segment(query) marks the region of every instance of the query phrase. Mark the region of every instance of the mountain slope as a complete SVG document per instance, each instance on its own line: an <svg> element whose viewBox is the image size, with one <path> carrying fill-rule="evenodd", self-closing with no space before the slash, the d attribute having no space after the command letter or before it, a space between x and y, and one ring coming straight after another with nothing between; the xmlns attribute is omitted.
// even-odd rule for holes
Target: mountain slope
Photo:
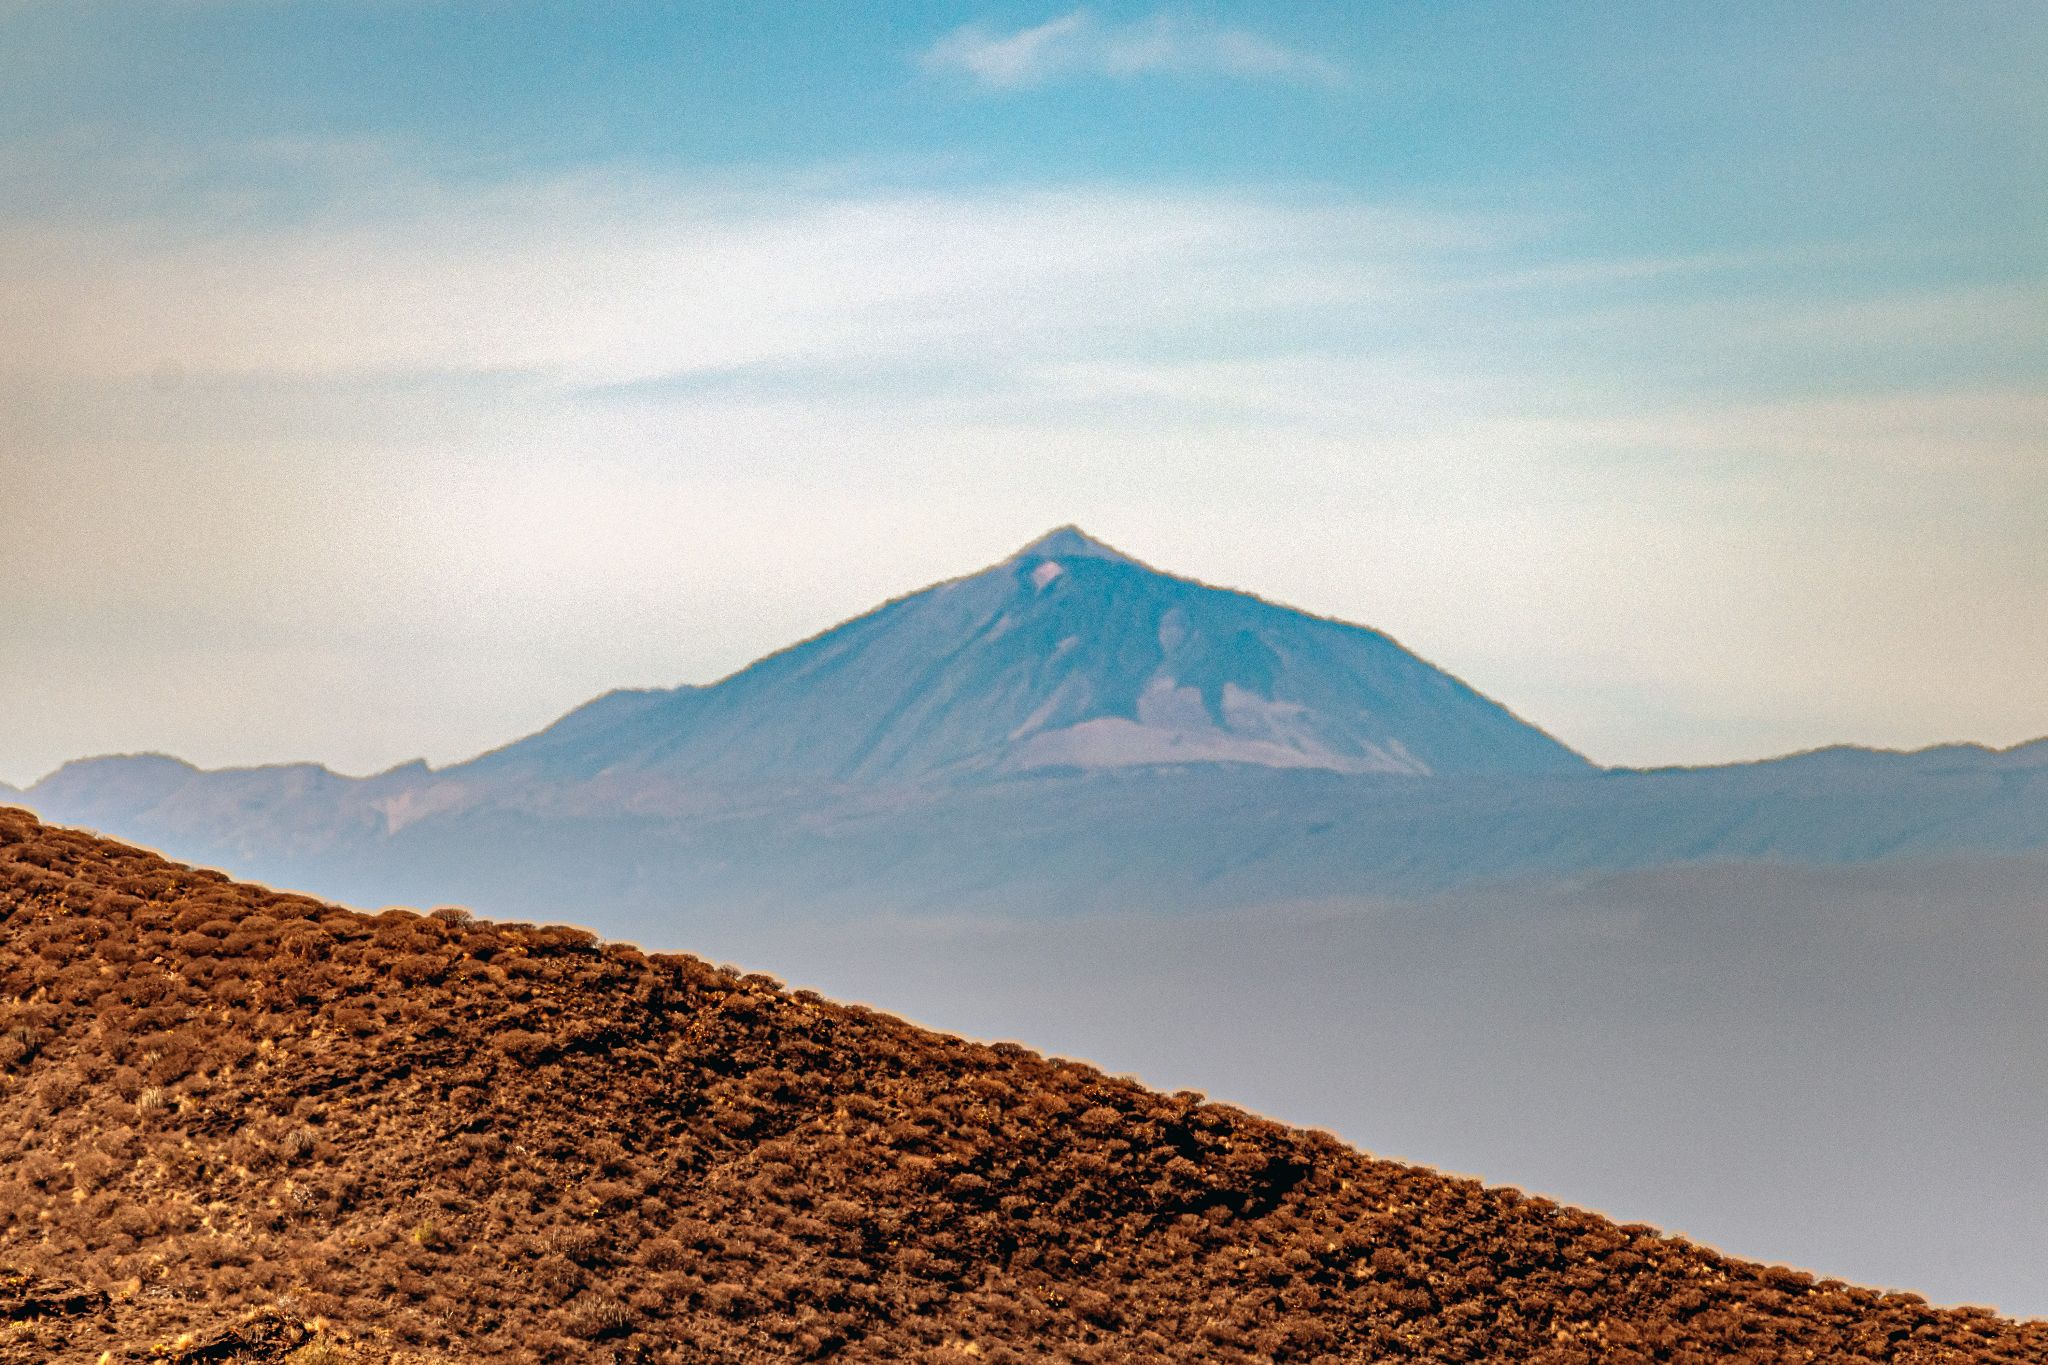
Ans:
<svg viewBox="0 0 2048 1365"><path fill-rule="evenodd" d="M1183 1092L1170 1097L1009 1046L983 1047L676 957L599 944L581 930L479 924L456 912L365 916L187 869L0 809L0 1267L0 1360L279 1359L323 1324L329 1359L746 1361L779 1359L1356 1361L1361 1360L2037 1362L2048 1357L2048 1329L1732 1260L1646 1229L1372 1157Z"/></svg>
<svg viewBox="0 0 2048 1365"><path fill-rule="evenodd" d="M1107 768L1156 763L1219 762L1401 774L1552 773L1588 770L1585 759L1376 631L1320 618L1154 571L1071 528L1063 527L983 572L927 588L776 654L713 686L609 694L546 730L453 772L458 776L513 773L562 781L609 773L657 773L707 783L841 782L880 783L1048 767Z"/></svg>

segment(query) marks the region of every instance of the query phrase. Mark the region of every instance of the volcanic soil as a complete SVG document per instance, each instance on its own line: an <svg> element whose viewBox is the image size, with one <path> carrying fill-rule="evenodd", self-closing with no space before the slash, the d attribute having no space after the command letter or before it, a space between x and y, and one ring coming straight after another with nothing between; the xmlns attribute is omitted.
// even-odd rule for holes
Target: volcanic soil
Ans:
<svg viewBox="0 0 2048 1365"><path fill-rule="evenodd" d="M1013 1046L975 1044L679 955L650 955L574 928L482 923L457 910L365 914L229 880L0 808L0 1361L66 1361L910 1361L944 1365L1061 1361L2048 1362L2048 1322L2020 1323L1753 1263L1537 1198L1387 1161L1185 1092L1169 1095Z"/></svg>

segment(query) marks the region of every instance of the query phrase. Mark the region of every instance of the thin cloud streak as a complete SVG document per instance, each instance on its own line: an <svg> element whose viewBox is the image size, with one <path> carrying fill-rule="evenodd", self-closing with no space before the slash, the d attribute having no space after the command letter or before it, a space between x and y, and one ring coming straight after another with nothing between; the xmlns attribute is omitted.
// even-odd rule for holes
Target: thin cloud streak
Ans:
<svg viewBox="0 0 2048 1365"><path fill-rule="evenodd" d="M1291 49L1247 30L1181 17L1165 11L1129 24L1105 23L1083 8L1040 24L1005 33L973 23L948 33L921 55L922 64L929 70L962 74L990 91L1015 91L1076 77L1126 78L1150 74L1199 75L1331 85L1344 80L1344 68L1324 57Z"/></svg>
<svg viewBox="0 0 2048 1365"><path fill-rule="evenodd" d="M1753 455L1779 463L1830 462L1865 470L2007 472L2037 476L2048 469L2048 388L2018 386L1922 387L1793 399L1618 403L1611 395L1532 387L1527 380L1403 356L1299 354L1240 359L1149 363L1112 361L1056 365L1037 375L1046 391L1063 393L1076 402L1143 404L1182 414L1206 413L1231 422L1259 421L1410 435L1425 433L1492 445L1539 446L1558 452L1655 452L1659 457Z"/></svg>
<svg viewBox="0 0 2048 1365"><path fill-rule="evenodd" d="M1088 346L1090 337L1153 350L1175 333L1229 322L1256 335L1258 318L1371 302L1417 289L1434 256L1484 239L1482 225L1339 200L1146 190L999 190L778 198L639 184L583 182L449 198L437 195L373 221L315 221L298 227L198 238L127 223L89 232L73 224L0 230L0 315L33 322L19 332L0 331L0 374L145 377L172 363L190 373L308 376L417 372L529 371L589 386L773 366L886 363L946 353L996 364L1034 349Z"/></svg>
<svg viewBox="0 0 2048 1365"><path fill-rule="evenodd" d="M1826 298L1783 287L1764 295L1747 257L1587 258L1560 251L1528 223L1420 211L1331 193L1126 187L891 189L806 181L784 189L603 174L457 190L397 172L381 181L359 172L333 204L278 225L229 231L146 217L0 221L0 379L135 381L164 374L325 379L386 375L522 373L583 389L726 375L824 389L884 379L1071 397L1063 369L1093 366L1131 380L1128 396L1185 397L1195 412L1228 404L1326 413L1388 394L1383 371L1494 376L1543 416L1591 386L1611 401L1635 388L1628 369L1658 363L1697 378L1707 366L1752 366L1761 354L1790 376L1822 359L2040 340L2038 283L1932 289L1828 282ZM1245 390L1246 366L1299 368L1306 355L1367 363L1371 382L1287 383L1277 404ZM1724 389L1722 402L1772 397Z"/></svg>

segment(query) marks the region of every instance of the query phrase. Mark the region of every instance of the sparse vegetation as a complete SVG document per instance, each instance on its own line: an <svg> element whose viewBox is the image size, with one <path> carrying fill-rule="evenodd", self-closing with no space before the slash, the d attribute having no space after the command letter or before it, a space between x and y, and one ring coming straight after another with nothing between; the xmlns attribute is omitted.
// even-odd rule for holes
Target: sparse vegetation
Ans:
<svg viewBox="0 0 2048 1365"><path fill-rule="evenodd" d="M1169 1096L1013 1046L982 1047L695 960L600 944L581 930L481 923L455 913L363 915L186 868L0 809L0 1267L0 1361L350 1361L1200 1361L1861 1362L2043 1362L2048 1328L1732 1260L1640 1227L1372 1157L1185 1092Z"/></svg>

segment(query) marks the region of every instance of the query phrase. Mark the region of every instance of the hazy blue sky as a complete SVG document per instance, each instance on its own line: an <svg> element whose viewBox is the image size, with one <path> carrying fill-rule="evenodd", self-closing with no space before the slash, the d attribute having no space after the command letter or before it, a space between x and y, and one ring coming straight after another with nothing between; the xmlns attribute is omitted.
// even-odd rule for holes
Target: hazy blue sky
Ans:
<svg viewBox="0 0 2048 1365"><path fill-rule="evenodd" d="M704 681L907 588L988 562L1069 520L1153 563L1382 628L1605 762L1716 761L1830 742L2016 741L2048 730L2048 6L2035 3L932 5L0 0L0 778L20 783L80 753L163 748L209 764L316 757L350 771L475 753L614 685Z"/></svg>

